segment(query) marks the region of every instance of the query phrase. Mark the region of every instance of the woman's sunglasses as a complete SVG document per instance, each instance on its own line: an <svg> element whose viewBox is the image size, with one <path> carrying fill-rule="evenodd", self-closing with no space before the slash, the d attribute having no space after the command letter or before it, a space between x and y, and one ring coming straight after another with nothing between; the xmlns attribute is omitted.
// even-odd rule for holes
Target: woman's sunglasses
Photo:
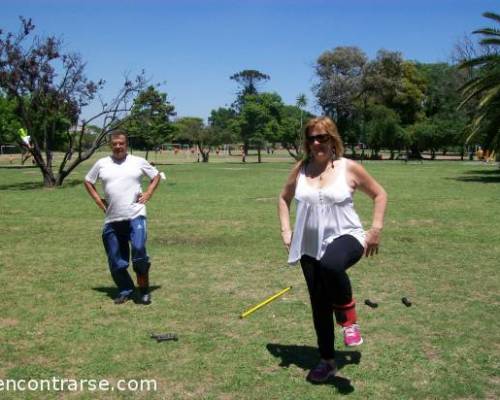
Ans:
<svg viewBox="0 0 500 400"><path fill-rule="evenodd" d="M320 134L312 136L310 135L306 136L306 139L309 144L313 144L315 142L313 141L318 141L320 143L325 143L330 140L330 136L331 137L329 134L325 133L326 134Z"/></svg>

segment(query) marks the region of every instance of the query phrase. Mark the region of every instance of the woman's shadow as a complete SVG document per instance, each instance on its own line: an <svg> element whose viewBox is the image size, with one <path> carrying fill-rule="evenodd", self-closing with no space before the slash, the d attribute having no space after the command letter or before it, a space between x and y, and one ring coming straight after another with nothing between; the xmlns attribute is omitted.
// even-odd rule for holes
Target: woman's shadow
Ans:
<svg viewBox="0 0 500 400"><path fill-rule="evenodd" d="M298 345L285 345L270 343L266 346L269 352L276 358L281 358L280 366L286 368L293 364L304 370L309 370L315 367L318 361L318 353L316 348L310 346ZM336 351L335 361L339 370L348 364L359 364L361 359L361 353L358 351ZM353 392L354 388L351 384L350 380L343 377L335 376L330 378L324 383L333 385L341 394L348 394Z"/></svg>

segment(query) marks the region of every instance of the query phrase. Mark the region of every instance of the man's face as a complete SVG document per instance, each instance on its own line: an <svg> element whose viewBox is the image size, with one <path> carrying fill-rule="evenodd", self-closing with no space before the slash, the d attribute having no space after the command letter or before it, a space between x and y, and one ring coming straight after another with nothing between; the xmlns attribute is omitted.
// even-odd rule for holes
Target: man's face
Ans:
<svg viewBox="0 0 500 400"><path fill-rule="evenodd" d="M122 135L119 135L111 138L111 147L114 159L120 160L125 158L127 154L128 146L126 137Z"/></svg>

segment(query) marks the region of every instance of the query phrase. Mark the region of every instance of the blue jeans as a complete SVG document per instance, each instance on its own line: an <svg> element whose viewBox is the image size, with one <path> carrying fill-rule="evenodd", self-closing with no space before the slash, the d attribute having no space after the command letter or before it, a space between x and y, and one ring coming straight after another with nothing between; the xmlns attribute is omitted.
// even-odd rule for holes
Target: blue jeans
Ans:
<svg viewBox="0 0 500 400"><path fill-rule="evenodd" d="M109 267L112 277L119 290L120 295L131 295L134 289L134 284L127 270L131 252L132 258L132 262L134 270L139 273L147 273L150 266L149 258L146 251L147 230L146 217L140 216L135 219L106 223L103 228L102 239L107 254Z"/></svg>

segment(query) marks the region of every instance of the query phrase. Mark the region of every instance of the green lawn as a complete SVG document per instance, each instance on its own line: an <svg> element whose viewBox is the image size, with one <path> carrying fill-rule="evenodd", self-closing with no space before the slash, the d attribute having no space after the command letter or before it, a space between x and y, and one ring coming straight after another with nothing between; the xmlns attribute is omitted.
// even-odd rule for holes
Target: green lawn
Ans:
<svg viewBox="0 0 500 400"><path fill-rule="evenodd" d="M380 256L358 263L351 272L365 342L360 348L344 349L340 335L336 338L340 368L338 376L324 385L310 385L304 378L307 372L318 361L306 287L299 268L287 268L276 213L276 199L292 164L283 158L261 164L240 164L237 157L204 165L188 162L159 166L167 175L149 206L149 250L152 262L153 305L143 306L131 302L118 306L113 304L114 291L101 242L102 215L89 198L81 184L90 162L73 173L61 189L41 189L38 169L0 168L0 344L0 379L74 379L157 379L157 392L0 392L1 399L93 399L97 398L192 399L329 399L346 395L353 399L492 399L500 397L499 260L500 170L498 166L473 162L426 162L422 163L368 162L364 166L388 190L389 202ZM294 289L242 321L237 316L247 308L289 285ZM354 199L365 225L370 219L370 201L360 194ZM149 333L176 332L180 341L157 343L149 338ZM379 302L377 310L362 305L366 297ZM400 303L403 296L409 297L414 304L409 309Z"/></svg>

